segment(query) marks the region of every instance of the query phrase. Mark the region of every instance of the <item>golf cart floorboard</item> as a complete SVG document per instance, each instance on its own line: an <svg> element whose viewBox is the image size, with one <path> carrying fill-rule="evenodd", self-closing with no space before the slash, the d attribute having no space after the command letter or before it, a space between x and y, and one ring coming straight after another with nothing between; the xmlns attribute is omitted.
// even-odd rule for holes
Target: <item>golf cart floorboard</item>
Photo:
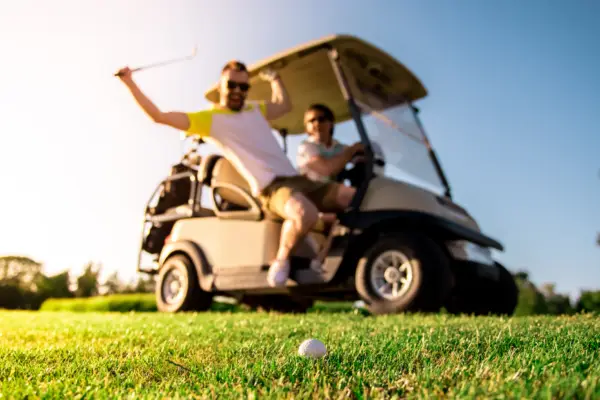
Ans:
<svg viewBox="0 0 600 400"><path fill-rule="evenodd" d="M222 268L214 272L214 285L216 289L220 291L269 288L267 277L269 265L263 265L258 273L256 268L243 267L231 268ZM309 266L309 260L298 258L293 260L289 278L287 286L310 285L325 284L330 281L336 271L338 266L341 261L341 257L328 257L324 264L322 273L312 270Z"/></svg>
<svg viewBox="0 0 600 400"><path fill-rule="evenodd" d="M267 280L267 270L258 274L243 274L223 276L222 274L215 277L214 284L218 291L229 290L261 289L269 287ZM288 286L292 286L297 285L299 280L304 284L312 284L325 283L326 281L321 274L309 270L304 271L292 271L290 274L290 279L288 282Z"/></svg>

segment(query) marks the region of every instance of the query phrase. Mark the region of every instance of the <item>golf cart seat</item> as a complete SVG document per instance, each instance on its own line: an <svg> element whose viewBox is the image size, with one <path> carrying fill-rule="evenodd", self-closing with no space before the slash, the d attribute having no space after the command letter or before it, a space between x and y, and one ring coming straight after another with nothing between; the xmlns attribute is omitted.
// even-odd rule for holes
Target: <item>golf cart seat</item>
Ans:
<svg viewBox="0 0 600 400"><path fill-rule="evenodd" d="M211 197L215 204L214 211L217 217L227 219L261 220L266 218L267 219L283 223L283 219L278 215L264 208L261 202L251 194L251 190L249 185L245 178L240 174L231 162L221 155L213 154L204 158L199 171L199 180L204 184L211 188ZM322 221L314 227L313 231L323 233L330 227Z"/></svg>

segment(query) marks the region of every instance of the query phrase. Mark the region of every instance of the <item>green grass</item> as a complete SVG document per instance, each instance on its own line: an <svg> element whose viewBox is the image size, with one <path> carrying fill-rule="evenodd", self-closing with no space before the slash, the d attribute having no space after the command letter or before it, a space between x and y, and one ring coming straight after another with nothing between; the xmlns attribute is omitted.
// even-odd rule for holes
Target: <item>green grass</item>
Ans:
<svg viewBox="0 0 600 400"><path fill-rule="evenodd" d="M128 312L132 311L141 312L157 312L155 296L153 293L136 293L134 294L115 294L103 296L97 296L85 298L51 298L46 300L40 307L40 311L62 311L85 312ZM338 312L353 311L353 305L349 302L317 302L308 312ZM220 301L216 297L210 310L215 311L232 311L230 312L249 310L247 307L241 307L230 302Z"/></svg>
<svg viewBox="0 0 600 400"><path fill-rule="evenodd" d="M371 398L596 398L600 397L600 318L589 315L566 317L534 317L509 319L438 316L403 316L371 317L352 312L340 313L313 313L298 316L262 313L222 312L176 315L153 313L96 313L0 311L0 398L157 398ZM312 360L297 357L297 346L308 337L320 338L327 345L329 353L324 359Z"/></svg>
<svg viewBox="0 0 600 400"><path fill-rule="evenodd" d="M45 301L40 308L41 311L116 311L120 312L137 311L141 312L157 310L154 293L142 293L140 294L116 294L104 296L97 296L86 298L51 298Z"/></svg>

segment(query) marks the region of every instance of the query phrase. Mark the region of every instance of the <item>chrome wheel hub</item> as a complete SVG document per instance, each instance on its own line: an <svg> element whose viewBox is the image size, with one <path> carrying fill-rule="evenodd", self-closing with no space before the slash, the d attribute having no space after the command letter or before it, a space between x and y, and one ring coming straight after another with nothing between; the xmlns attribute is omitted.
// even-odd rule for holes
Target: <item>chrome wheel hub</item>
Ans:
<svg viewBox="0 0 600 400"><path fill-rule="evenodd" d="M413 280L413 267L408 257L402 252L398 250L389 250L379 255L374 261L370 273L370 278L371 284L376 293L381 297L390 300L395 300L401 297L408 291Z"/></svg>
<svg viewBox="0 0 600 400"><path fill-rule="evenodd" d="M168 272L164 278L162 288L162 292L164 300L166 303L170 304L178 302L184 294L184 278L182 273L179 270L173 269Z"/></svg>

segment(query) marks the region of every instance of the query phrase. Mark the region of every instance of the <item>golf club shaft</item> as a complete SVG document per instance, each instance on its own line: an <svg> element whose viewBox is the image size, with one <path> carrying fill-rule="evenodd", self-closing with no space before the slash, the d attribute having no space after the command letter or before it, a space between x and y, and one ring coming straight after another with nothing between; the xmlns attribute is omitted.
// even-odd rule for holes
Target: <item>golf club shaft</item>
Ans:
<svg viewBox="0 0 600 400"><path fill-rule="evenodd" d="M174 63L192 59L195 57L196 53L196 48L194 48L194 50L192 54L188 56L169 60L155 63L135 68L131 70L132 73L138 71L149 69ZM122 75L118 72L113 75L116 76L120 76Z"/></svg>

